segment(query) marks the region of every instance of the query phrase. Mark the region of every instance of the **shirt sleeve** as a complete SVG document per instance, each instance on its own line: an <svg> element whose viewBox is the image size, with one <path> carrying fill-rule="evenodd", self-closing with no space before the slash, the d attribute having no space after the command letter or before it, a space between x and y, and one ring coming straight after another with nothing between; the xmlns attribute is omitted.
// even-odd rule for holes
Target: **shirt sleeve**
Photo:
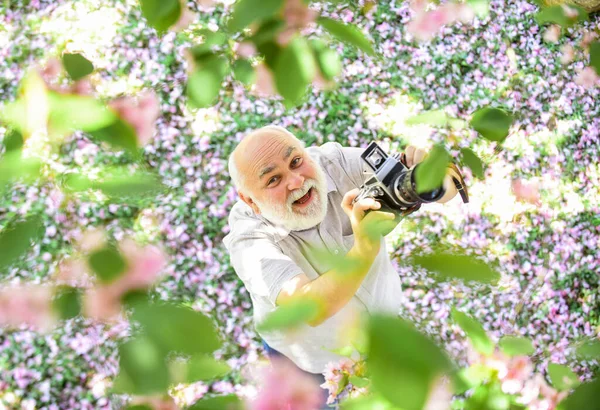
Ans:
<svg viewBox="0 0 600 410"><path fill-rule="evenodd" d="M368 178L370 174L370 170L361 157L364 152L364 148L352 147L343 147L340 143L335 143L336 147L339 152L340 158L340 163L341 167L346 173L356 187L360 187Z"/></svg>
<svg viewBox="0 0 600 410"><path fill-rule="evenodd" d="M245 285L248 291L256 297L267 298L275 307L277 297L285 283L289 280L302 273L302 269L283 253L279 246L266 235L254 234L256 235L242 235L231 241L229 247L232 266Z"/></svg>

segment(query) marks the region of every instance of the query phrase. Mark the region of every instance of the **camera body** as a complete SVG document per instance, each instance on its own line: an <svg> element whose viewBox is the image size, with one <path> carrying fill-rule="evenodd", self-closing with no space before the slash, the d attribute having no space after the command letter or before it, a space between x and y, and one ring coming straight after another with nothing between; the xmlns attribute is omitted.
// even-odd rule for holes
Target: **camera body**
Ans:
<svg viewBox="0 0 600 410"><path fill-rule="evenodd" d="M402 161L399 154L389 156L375 142L371 142L364 152L361 157L374 174L360 187L360 191L354 201L355 202L365 198L373 198L381 203L380 211L387 211L404 216L420 208L421 204L438 201L446 193L443 186L430 191L418 193L416 189L415 172L421 163L410 168Z"/></svg>

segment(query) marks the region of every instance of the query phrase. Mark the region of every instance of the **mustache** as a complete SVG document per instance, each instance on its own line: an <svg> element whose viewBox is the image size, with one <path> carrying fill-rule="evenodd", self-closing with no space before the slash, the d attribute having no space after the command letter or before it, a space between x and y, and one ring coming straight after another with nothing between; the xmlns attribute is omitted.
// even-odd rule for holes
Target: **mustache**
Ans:
<svg viewBox="0 0 600 410"><path fill-rule="evenodd" d="M305 182L302 188L300 188L297 190L292 192L289 197L288 200L288 205L290 205L297 200L301 198L308 193L311 188L315 188L316 190L317 185L316 181L312 179L305 181Z"/></svg>

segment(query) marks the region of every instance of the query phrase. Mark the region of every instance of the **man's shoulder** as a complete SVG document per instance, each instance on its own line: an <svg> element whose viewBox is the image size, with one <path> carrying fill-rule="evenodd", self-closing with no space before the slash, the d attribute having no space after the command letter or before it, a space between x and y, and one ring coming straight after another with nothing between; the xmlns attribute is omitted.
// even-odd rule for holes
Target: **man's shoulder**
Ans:
<svg viewBox="0 0 600 410"><path fill-rule="evenodd" d="M223 240L226 247L229 248L232 242L236 239L244 238L249 239L269 239L276 242L276 236L272 226L264 219L255 214L253 210L246 204L242 201L238 201L233 206L229 215L229 223L230 231Z"/></svg>
<svg viewBox="0 0 600 410"><path fill-rule="evenodd" d="M318 146L312 146L305 149L314 158L320 161L334 161L339 160L342 154L342 145L337 142L328 142Z"/></svg>

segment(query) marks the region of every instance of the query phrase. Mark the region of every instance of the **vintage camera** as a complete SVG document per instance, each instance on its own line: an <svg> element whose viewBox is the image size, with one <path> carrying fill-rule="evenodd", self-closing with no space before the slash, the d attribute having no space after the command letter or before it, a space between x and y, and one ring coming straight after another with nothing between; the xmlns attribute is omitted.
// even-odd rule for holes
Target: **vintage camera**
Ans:
<svg viewBox="0 0 600 410"><path fill-rule="evenodd" d="M381 203L380 210L394 213L398 216L404 216L420 208L421 204L434 202L442 198L446 190L441 186L430 191L417 193L415 180L416 170L422 163L416 165L411 168L407 167L399 154L387 155L375 142L371 142L364 152L361 157L373 172L372 176L361 186L360 191L354 202L367 198L373 198ZM464 202L468 202L468 198L461 175L460 181L453 178L454 182L462 197ZM460 176L458 169L454 167Z"/></svg>

